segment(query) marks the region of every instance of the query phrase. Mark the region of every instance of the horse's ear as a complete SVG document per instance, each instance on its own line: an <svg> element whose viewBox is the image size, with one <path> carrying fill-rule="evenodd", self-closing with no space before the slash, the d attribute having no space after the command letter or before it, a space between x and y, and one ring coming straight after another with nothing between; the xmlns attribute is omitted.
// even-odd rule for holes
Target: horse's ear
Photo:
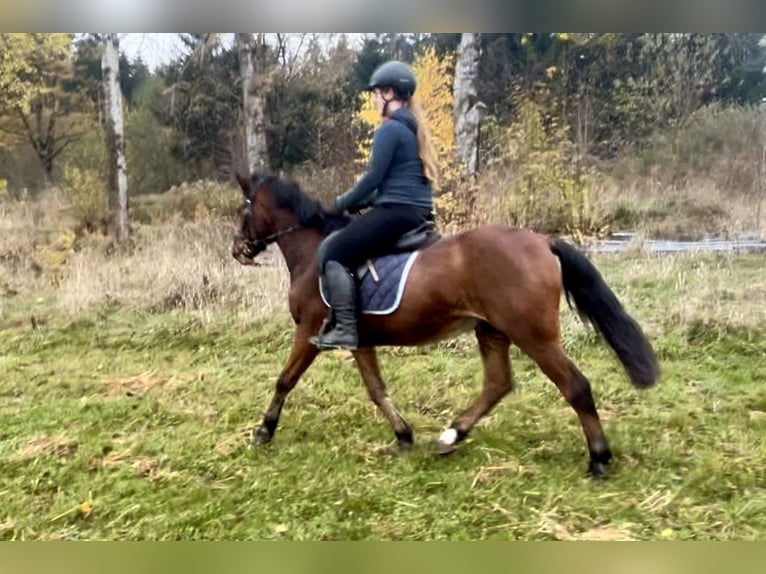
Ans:
<svg viewBox="0 0 766 574"><path fill-rule="evenodd" d="M244 176L237 172L235 175L245 197L246 198L250 198L251 184L251 178Z"/></svg>

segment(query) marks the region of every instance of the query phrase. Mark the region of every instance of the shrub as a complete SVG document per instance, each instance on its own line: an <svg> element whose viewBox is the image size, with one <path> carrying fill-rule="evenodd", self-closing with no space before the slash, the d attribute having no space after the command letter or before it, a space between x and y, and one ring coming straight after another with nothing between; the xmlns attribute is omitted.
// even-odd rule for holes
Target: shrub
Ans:
<svg viewBox="0 0 766 574"><path fill-rule="evenodd" d="M107 190L104 182L97 171L89 169L83 169L69 165L64 168L64 182L68 192L75 225L75 232L80 234L84 231L90 232L99 231L105 231L109 216L107 201Z"/></svg>

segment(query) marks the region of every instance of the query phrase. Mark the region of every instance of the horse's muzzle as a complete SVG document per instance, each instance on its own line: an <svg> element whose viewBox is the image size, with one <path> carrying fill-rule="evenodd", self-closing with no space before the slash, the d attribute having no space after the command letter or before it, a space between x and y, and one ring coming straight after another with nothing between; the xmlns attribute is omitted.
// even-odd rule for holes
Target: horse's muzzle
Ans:
<svg viewBox="0 0 766 574"><path fill-rule="evenodd" d="M232 257L242 265L255 265L254 258L247 255L251 252L245 240L237 237L233 242L232 247Z"/></svg>

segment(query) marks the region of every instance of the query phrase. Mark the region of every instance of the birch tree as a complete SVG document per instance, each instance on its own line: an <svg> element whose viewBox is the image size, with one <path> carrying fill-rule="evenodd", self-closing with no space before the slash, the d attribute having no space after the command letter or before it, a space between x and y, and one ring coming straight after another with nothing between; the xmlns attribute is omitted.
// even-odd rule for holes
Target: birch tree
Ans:
<svg viewBox="0 0 766 574"><path fill-rule="evenodd" d="M478 153L479 123L482 113L487 108L484 104L478 101L477 87L479 74L479 62L481 53L480 34L474 33L463 33L457 51L454 82L453 86L454 102L454 136L456 159L461 170L465 175L476 176L478 169Z"/></svg>
<svg viewBox="0 0 766 574"><path fill-rule="evenodd" d="M264 34L236 33L235 38L238 49L243 90L243 107L245 126L245 156L248 169L250 173L261 171L268 165L268 150L266 138L266 92L268 80L267 71L267 49Z"/></svg>
<svg viewBox="0 0 766 574"><path fill-rule="evenodd" d="M108 171L109 175L108 196L108 203L111 219L110 231L120 242L128 237L128 186L125 151L122 95L119 80L119 40L117 34L111 33L102 35L103 50L102 55L102 74L104 98L105 137L108 155Z"/></svg>

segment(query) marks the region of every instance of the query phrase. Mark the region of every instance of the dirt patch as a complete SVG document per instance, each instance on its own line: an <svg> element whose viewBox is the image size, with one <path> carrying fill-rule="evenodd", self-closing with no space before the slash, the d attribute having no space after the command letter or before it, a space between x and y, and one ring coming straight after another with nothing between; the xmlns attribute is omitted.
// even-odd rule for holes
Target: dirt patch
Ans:
<svg viewBox="0 0 766 574"><path fill-rule="evenodd" d="M578 534L574 535L574 540L601 541L630 541L635 540L629 532L613 525L603 525Z"/></svg>
<svg viewBox="0 0 766 574"><path fill-rule="evenodd" d="M72 458L76 453L79 446L77 441L71 440L61 434L57 436L52 436L36 437L30 440L15 453L13 459L19 461L33 460L41 457L50 456L64 460Z"/></svg>
<svg viewBox="0 0 766 574"><path fill-rule="evenodd" d="M227 455L248 445L251 438L253 427L252 423L247 425L240 427L236 432L232 433L215 445L213 449L214 452L219 455Z"/></svg>
<svg viewBox="0 0 766 574"><path fill-rule="evenodd" d="M508 475L520 476L535 475L538 471L537 467L530 465L522 465L516 461L512 460L496 464L482 466L474 476L471 486L474 489L477 485L498 482Z"/></svg>
<svg viewBox="0 0 766 574"><path fill-rule="evenodd" d="M161 388L171 388L177 385L175 382L164 379L158 376L153 372L149 371L138 375L121 379L114 379L102 381L103 389L103 394L110 396L143 396L152 389Z"/></svg>
<svg viewBox="0 0 766 574"><path fill-rule="evenodd" d="M540 531L552 535L555 539L565 541L631 541L635 539L626 528L611 524L603 525L592 528L582 532L573 532L554 518L550 516L541 516Z"/></svg>
<svg viewBox="0 0 766 574"><path fill-rule="evenodd" d="M180 473L166 469L161 461L148 456L134 454L131 447L132 439L128 437L119 437L115 442L115 448L90 461L90 470L105 470L123 467L131 468L136 475L153 481L170 479L180 475Z"/></svg>

